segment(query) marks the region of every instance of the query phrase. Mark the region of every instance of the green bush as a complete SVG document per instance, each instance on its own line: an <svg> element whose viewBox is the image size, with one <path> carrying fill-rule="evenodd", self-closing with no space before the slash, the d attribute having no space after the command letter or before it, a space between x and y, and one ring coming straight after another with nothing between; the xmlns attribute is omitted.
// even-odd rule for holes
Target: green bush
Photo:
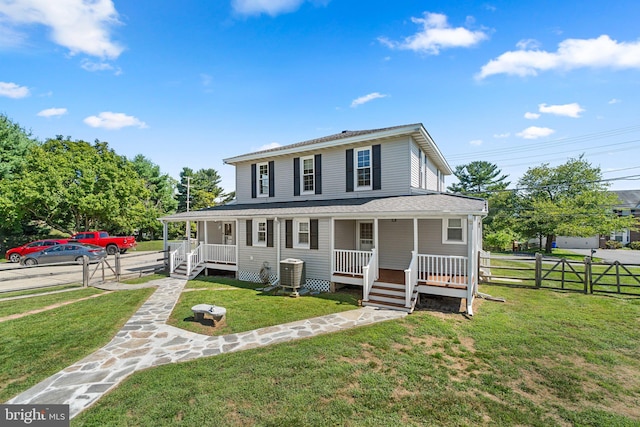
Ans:
<svg viewBox="0 0 640 427"><path fill-rule="evenodd" d="M629 248L635 250L640 250L640 241L633 241L635 242L630 242L628 245Z"/></svg>
<svg viewBox="0 0 640 427"><path fill-rule="evenodd" d="M621 242L615 240L608 240L605 245L606 247L606 249L620 249L624 246L623 245Z"/></svg>

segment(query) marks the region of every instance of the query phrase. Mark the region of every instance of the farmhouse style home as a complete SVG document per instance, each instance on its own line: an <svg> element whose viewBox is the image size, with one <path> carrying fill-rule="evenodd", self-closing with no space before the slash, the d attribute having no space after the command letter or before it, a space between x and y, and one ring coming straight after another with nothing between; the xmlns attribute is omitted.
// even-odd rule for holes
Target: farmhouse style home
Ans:
<svg viewBox="0 0 640 427"><path fill-rule="evenodd" d="M312 290L330 291L343 284L361 287L363 304L412 312L420 293L464 298L470 316L478 281L478 254L482 246L482 219L487 213L487 204L481 199L444 193L444 177L453 172L422 123L370 130L346 131L325 137L225 159L225 163L236 167L236 199L233 203L163 217L165 246L170 252L168 261L171 274L192 278L206 269L233 271L240 280L284 285L281 268L301 259L304 267L303 286ZM171 222L196 222L198 245L182 244L174 246L167 241L167 225Z"/></svg>

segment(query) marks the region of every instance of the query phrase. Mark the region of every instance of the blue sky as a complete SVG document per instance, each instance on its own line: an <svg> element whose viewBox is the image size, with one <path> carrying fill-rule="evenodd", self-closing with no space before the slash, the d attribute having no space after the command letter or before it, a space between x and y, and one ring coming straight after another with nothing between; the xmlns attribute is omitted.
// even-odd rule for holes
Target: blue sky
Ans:
<svg viewBox="0 0 640 427"><path fill-rule="evenodd" d="M217 169L226 192L234 189L234 167L223 165L222 159L277 145L284 145L340 132L422 122L453 167L479 159L494 162L514 183L527 168L545 163L556 165L583 153L612 183L612 189L640 189L640 34L638 1L475 1L455 2L444 1L248 0L175 1L161 0L19 0L0 0L0 111L42 140L59 135L90 141L107 141L118 153L130 157L142 153L176 179L182 167Z"/></svg>

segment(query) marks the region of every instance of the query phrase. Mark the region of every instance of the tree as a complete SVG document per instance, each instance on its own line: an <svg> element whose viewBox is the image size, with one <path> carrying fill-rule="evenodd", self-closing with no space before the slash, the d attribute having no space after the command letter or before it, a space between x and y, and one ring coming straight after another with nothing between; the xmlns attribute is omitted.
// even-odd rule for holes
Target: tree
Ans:
<svg viewBox="0 0 640 427"><path fill-rule="evenodd" d="M59 136L54 139L47 140L44 144L32 146L26 154L24 168L19 179L11 180L7 185L14 213L22 220L35 220L46 224L50 227L70 234L77 231L99 228L115 233L131 233L137 228L137 224L144 215L145 207L142 201L148 199L148 191L129 161L125 157L117 155L105 142L96 141L93 145L83 141L74 141Z"/></svg>
<svg viewBox="0 0 640 427"><path fill-rule="evenodd" d="M501 171L496 165L486 161L474 161L468 164L456 166L454 174L458 178L459 182L447 187L450 192L476 196L483 198L487 198L490 192L492 192L506 189L510 183L505 181L508 175L501 175Z"/></svg>
<svg viewBox="0 0 640 427"><path fill-rule="evenodd" d="M0 180L13 177L21 168L24 163L24 159L29 147L36 144L36 140L32 138L31 133L26 131L17 124L12 122L6 115L0 114Z"/></svg>
<svg viewBox="0 0 640 427"><path fill-rule="evenodd" d="M163 215L176 212L178 201L174 198L177 182L167 174L162 174L159 167L141 154L137 154L131 162L133 168L145 182L145 187L147 188L149 196L143 203L145 207L144 214L137 226L140 238L147 236L150 240L162 233L162 225L157 219Z"/></svg>
<svg viewBox="0 0 640 427"><path fill-rule="evenodd" d="M224 200L225 196L223 189L219 186L221 178L215 169L201 169L194 173L191 168L184 167L180 174L180 182L177 187L177 191L176 198L178 202L178 212L186 212L188 206L188 210L197 210L216 205L219 201ZM187 196L189 201L187 207Z"/></svg>
<svg viewBox="0 0 640 427"><path fill-rule="evenodd" d="M546 164L531 168L519 179L519 205L517 211L519 228L523 235L529 237L546 238L545 252L551 252L552 243L556 235L587 237L597 234L608 234L613 230L637 227L639 221L629 216L618 216L612 209L618 202L617 195L608 191L608 183L602 182L602 178L600 168L594 167L580 156L576 159L570 159L564 164L553 168Z"/></svg>

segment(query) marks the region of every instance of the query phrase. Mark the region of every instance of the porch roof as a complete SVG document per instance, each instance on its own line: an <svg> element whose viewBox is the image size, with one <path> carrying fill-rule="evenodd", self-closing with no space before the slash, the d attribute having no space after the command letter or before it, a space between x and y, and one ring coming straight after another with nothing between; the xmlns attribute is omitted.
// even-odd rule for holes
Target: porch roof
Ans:
<svg viewBox="0 0 640 427"><path fill-rule="evenodd" d="M487 215L486 200L477 198L451 194L435 193L433 194L376 198L358 198L323 200L315 200L248 204L230 204L217 206L195 211L180 213L159 218L162 221L172 222L260 217L298 217L302 216L325 217L341 217L345 218L354 217L402 218L425 217L442 217L460 215Z"/></svg>

